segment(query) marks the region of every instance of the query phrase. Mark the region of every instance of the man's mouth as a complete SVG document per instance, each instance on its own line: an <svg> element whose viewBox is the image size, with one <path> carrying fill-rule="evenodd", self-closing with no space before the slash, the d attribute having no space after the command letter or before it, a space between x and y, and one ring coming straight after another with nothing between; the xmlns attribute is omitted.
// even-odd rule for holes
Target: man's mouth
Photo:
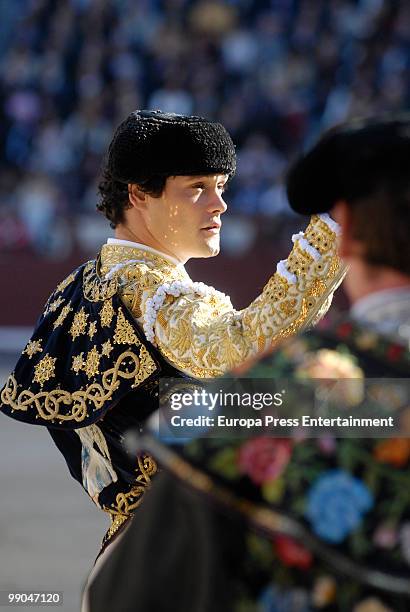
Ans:
<svg viewBox="0 0 410 612"><path fill-rule="evenodd" d="M221 224L222 223L212 223L207 226L203 228L201 228L201 231L205 231L210 233L213 234L217 234L220 232Z"/></svg>

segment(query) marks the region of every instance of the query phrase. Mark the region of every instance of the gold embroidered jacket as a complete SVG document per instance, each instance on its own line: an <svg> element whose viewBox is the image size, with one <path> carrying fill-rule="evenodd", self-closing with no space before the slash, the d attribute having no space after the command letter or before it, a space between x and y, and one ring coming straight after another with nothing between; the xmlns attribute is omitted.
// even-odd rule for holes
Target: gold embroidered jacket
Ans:
<svg viewBox="0 0 410 612"><path fill-rule="evenodd" d="M159 376L215 377L281 338L292 334L312 323L327 310L333 291L342 279L343 271L336 253L336 226L327 216L313 217L306 231L293 237L294 246L287 260L278 264L276 272L268 282L261 295L245 310L235 311L228 297L201 283L193 283L184 268L148 251L115 245L104 245L99 260L88 262L66 278L51 295L32 337L0 394L0 410L16 419L47 427L54 441L64 456L73 477L79 481L96 504L110 514L112 521L105 542L124 524L138 506L157 469L154 458L144 453L136 457L127 451L125 437L127 430L140 428L145 419L157 408L157 383Z"/></svg>
<svg viewBox="0 0 410 612"><path fill-rule="evenodd" d="M104 245L101 254L101 275L107 278L118 278L121 298L144 331L146 338L157 347L163 356L179 370L197 378L208 378L220 375L268 347L278 340L296 333L314 323L327 311L334 291L343 278L344 271L336 252L337 224L326 215L313 216L305 232L293 236L294 246L287 260L279 262L276 272L269 280L261 294L244 310L236 311L228 297L212 288L192 281L183 266L175 265L154 253L119 245Z"/></svg>

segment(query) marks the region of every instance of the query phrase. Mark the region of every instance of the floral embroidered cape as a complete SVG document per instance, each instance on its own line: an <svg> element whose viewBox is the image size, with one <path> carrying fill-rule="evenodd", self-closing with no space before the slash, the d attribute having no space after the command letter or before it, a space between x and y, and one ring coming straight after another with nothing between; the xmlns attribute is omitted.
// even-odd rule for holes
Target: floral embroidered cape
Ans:
<svg viewBox="0 0 410 612"><path fill-rule="evenodd" d="M172 450L152 439L143 443L173 476L201 494L198 504L209 498L213 511L242 517L248 527L236 537L245 537L246 554L240 561L242 580L233 610L270 612L285 611L335 610L361 612L395 612L410 609L410 438L356 439L326 437L315 439L272 438L257 436L246 439L198 439ZM350 321L344 321L331 330L306 334L284 344L280 350L266 356L240 375L257 378L295 376L348 378L357 376L403 378L408 376L410 361L409 349ZM405 427L410 430L410 406L401 412Z"/></svg>

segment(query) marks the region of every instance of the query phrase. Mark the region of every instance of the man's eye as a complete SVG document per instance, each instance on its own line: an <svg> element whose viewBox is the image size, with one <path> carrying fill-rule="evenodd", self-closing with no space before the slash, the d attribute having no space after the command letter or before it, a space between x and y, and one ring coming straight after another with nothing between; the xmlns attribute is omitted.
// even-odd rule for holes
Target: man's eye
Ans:
<svg viewBox="0 0 410 612"><path fill-rule="evenodd" d="M222 192L222 193L227 191L228 187L228 185L226 184L220 184L222 185L218 185L219 190Z"/></svg>
<svg viewBox="0 0 410 612"><path fill-rule="evenodd" d="M192 185L192 188L195 189L205 189L205 185L203 183L200 183Z"/></svg>

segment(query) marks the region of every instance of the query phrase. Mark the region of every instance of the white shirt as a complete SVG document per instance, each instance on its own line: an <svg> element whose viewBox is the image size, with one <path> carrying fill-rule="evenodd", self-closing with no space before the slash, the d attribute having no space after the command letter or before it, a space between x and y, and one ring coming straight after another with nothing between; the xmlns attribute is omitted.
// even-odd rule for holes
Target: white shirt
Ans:
<svg viewBox="0 0 410 612"><path fill-rule="evenodd" d="M355 302L351 308L351 312L352 318L359 322L373 327L382 334L391 335L410 341L410 287L401 287L392 289L382 290L368 295Z"/></svg>

